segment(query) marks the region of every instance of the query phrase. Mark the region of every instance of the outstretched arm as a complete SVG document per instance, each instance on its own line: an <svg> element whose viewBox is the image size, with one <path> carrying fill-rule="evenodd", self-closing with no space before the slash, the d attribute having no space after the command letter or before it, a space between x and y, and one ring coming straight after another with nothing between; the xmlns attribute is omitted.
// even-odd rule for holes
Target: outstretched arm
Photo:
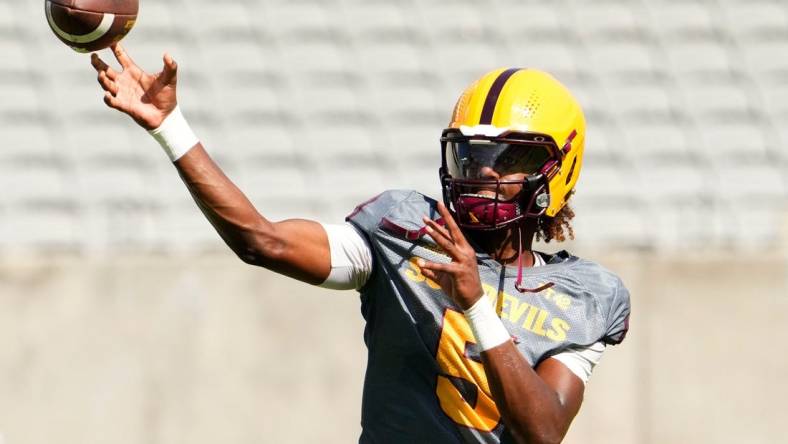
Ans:
<svg viewBox="0 0 788 444"><path fill-rule="evenodd" d="M198 206L226 243L244 262L266 268L311 284L321 284L329 274L331 265L328 240L323 227L315 221L293 219L275 223L268 220L259 213L243 193L230 181L199 144L175 162L175 166Z"/></svg>
<svg viewBox="0 0 788 444"><path fill-rule="evenodd" d="M182 146L185 140L187 145L167 150L176 168L198 206L230 248L245 262L263 267L312 284L322 283L329 274L331 265L329 245L325 231L318 222L303 220L288 220L274 223L262 216L245 196L226 176L196 139L188 137L179 141ZM121 45L113 45L112 50L123 70L117 71L110 67L94 53L90 60L98 75L98 82L105 91L104 100L108 106L126 114L146 130L154 131L168 124L168 118L175 119L181 113L177 106L177 65L170 55L165 54L163 71L154 75L148 74L136 65Z"/></svg>

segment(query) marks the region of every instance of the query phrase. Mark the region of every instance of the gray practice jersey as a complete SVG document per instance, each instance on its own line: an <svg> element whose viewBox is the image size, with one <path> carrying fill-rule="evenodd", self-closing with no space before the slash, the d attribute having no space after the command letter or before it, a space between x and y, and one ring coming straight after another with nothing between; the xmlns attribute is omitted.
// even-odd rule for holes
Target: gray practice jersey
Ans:
<svg viewBox="0 0 788 444"><path fill-rule="evenodd" d="M425 232L422 216L439 219L434 200L414 191L387 191L358 207L347 219L366 236L374 253L374 270L361 291L362 313L367 322L364 336L368 351L368 365L364 386L361 443L401 443L512 442L494 402L472 332L461 311L434 282L424 277L416 263L417 258L445 262L450 260ZM628 292L616 275L594 263L563 252L546 257L546 266L524 269L523 285L527 288L536 288L552 283L551 287L537 293L521 293L514 288L518 268L503 266L484 253L477 252L479 271L486 296L493 302L518 349L534 367L546 358L572 347L587 346L599 341L611 344L621 343L627 331L630 308Z"/></svg>

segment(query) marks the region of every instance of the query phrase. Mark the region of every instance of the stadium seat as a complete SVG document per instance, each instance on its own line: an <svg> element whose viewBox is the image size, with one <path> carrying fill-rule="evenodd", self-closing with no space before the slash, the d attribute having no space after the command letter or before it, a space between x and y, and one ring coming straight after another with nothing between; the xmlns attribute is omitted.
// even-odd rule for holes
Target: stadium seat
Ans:
<svg viewBox="0 0 788 444"><path fill-rule="evenodd" d="M12 125L8 125L3 128L2 135L3 147L0 151L0 163L21 159L30 159L53 160L56 154L60 154L60 150L55 150L55 143L57 135L57 131L51 128L51 124L40 120L30 120L22 122L17 122Z"/></svg>
<svg viewBox="0 0 788 444"><path fill-rule="evenodd" d="M241 165L237 174L232 178L251 200L278 198L305 199L312 197L320 188L321 184L316 181L314 170L311 163L294 163L273 161L261 162L252 161Z"/></svg>
<svg viewBox="0 0 788 444"><path fill-rule="evenodd" d="M352 40L363 43L369 41L377 42L395 40L409 40L418 35L422 32L417 22L413 23L412 12L395 3L370 2L361 2L350 7L346 7L342 12L342 18L345 30L349 33Z"/></svg>
<svg viewBox="0 0 788 444"><path fill-rule="evenodd" d="M594 1L596 2L577 2L571 9L571 15L576 28L583 41L589 39L594 42L616 41L621 39L636 40L642 40L646 38L642 7L637 4L625 2Z"/></svg>
<svg viewBox="0 0 788 444"><path fill-rule="evenodd" d="M694 204L699 205L703 202L708 202L712 188L706 172L697 164L688 162L684 163L673 162L669 163L652 163L640 163L637 169L639 192L643 199L651 203L668 206L680 204Z"/></svg>
<svg viewBox="0 0 788 444"><path fill-rule="evenodd" d="M16 115L33 116L38 116L43 112L45 107L40 103L39 96L41 93L41 85L34 81L20 79L19 81L8 81L0 82L0 116L8 117L12 117Z"/></svg>
<svg viewBox="0 0 788 444"><path fill-rule="evenodd" d="M751 73L758 81L773 82L779 82L784 80L788 69L788 58L777 56L780 54L785 54L788 49L788 37L781 39L750 42L747 46L746 55L746 63Z"/></svg>
<svg viewBox="0 0 788 444"><path fill-rule="evenodd" d="M578 78L564 78L558 77L558 79L564 83L578 101L582 107L589 126L591 121L601 124L611 121L614 117L615 111L615 107L610 101L607 95L607 91L601 83L592 79Z"/></svg>
<svg viewBox="0 0 788 444"><path fill-rule="evenodd" d="M588 161L601 164L609 162L614 158L623 156L631 148L627 145L627 141L623 139L618 127L608 121L600 121L596 122L589 120L587 114L587 126L586 139L584 153L584 158Z"/></svg>
<svg viewBox="0 0 788 444"><path fill-rule="evenodd" d="M133 31L128 37L143 40L160 40L172 38L183 40L189 36L191 32L187 25L192 20L179 20L176 12L172 6L165 2L157 1L146 1L140 3L140 8L137 22L135 24Z"/></svg>
<svg viewBox="0 0 788 444"><path fill-rule="evenodd" d="M783 2L777 1L772 2L762 1L739 2L735 1L724 1L720 3L725 20L725 29L743 44L753 41L773 39L785 35L788 30L788 13Z"/></svg>
<svg viewBox="0 0 788 444"><path fill-rule="evenodd" d="M248 36L253 34L254 23L252 19L255 16L248 4L241 2L186 2L185 7L186 17L184 21L188 23L198 23L202 25L199 31L200 39L220 39L225 38L229 35L240 36Z"/></svg>
<svg viewBox="0 0 788 444"><path fill-rule="evenodd" d="M607 94L614 114L616 118L626 122L639 121L669 121L676 117L680 110L676 95L672 93L670 85L659 83L650 84L623 84L619 85L611 84L608 88Z"/></svg>
<svg viewBox="0 0 788 444"><path fill-rule="evenodd" d="M499 27L498 23L490 23L489 15L475 3L468 2L464 3L455 3L451 5L430 2L418 3L416 20L420 20L421 25L419 28L427 31L430 40L440 49L444 45L460 42L467 43L489 41Z"/></svg>
<svg viewBox="0 0 788 444"><path fill-rule="evenodd" d="M31 59L33 56L28 54L30 49L23 40L3 38L0 42L0 54L2 54L3 60L0 64L0 76L7 78L11 77L19 79L28 77L32 69ZM51 37L56 40L54 36Z"/></svg>
<svg viewBox="0 0 788 444"><path fill-rule="evenodd" d="M249 122L244 125L238 125L222 139L220 149L238 160L241 165L251 162L260 164L261 168L269 161L277 163L289 163L296 166L302 164L304 160L300 156L308 153L301 153L296 147L303 142L303 137L300 132L287 126L268 123L261 123Z"/></svg>
<svg viewBox="0 0 788 444"><path fill-rule="evenodd" d="M268 82L260 81L240 84L236 84L219 87L221 92L216 95L217 100L214 104L215 111L228 121L250 120L251 117L261 115L275 117L280 115L284 112L280 99L281 85L272 84Z"/></svg>
<svg viewBox="0 0 788 444"><path fill-rule="evenodd" d="M505 1L507 2L493 2L495 13L490 16L494 21L496 32L501 33L506 42L506 48L514 49L536 41L551 41L557 43L572 42L575 36L571 21L567 19L566 14L555 4L540 2Z"/></svg>
<svg viewBox="0 0 788 444"><path fill-rule="evenodd" d="M416 162L426 162L429 158L438 162L429 164L436 168L440 163L440 139L442 131L448 123L448 118L437 126L432 122L425 122L403 126L385 126L383 136L388 142L388 148L384 153L387 159L406 167ZM434 153L436 157L427 157Z"/></svg>
<svg viewBox="0 0 788 444"><path fill-rule="evenodd" d="M690 251L707 248L715 241L719 242L723 238L717 233L724 232L725 228L718 226L726 222L717 218L712 204L692 202L654 202L647 206L644 213L648 223L648 231L651 238L650 246L652 250L673 252Z"/></svg>
<svg viewBox="0 0 788 444"><path fill-rule="evenodd" d="M647 165L655 163L685 162L688 164L697 160L700 156L694 152L698 149L689 145L685 128L674 122L643 122L636 124L622 125L620 128L622 132L621 136L615 139L619 143L615 146L617 155L622 155L636 162L641 162Z"/></svg>
<svg viewBox="0 0 788 444"><path fill-rule="evenodd" d="M263 11L265 26L269 29L276 40L286 44L331 40L335 41L341 39L343 35L339 17L333 17L331 12L323 4L304 2L284 2L274 5L270 5Z"/></svg>
<svg viewBox="0 0 788 444"><path fill-rule="evenodd" d="M306 124L303 133L303 143L298 144L297 149L300 156L314 162L318 165L328 167L340 165L344 165L348 162L359 162L366 165L374 165L381 150L375 146L379 143L374 139L372 130L369 126L345 122L337 122L333 124Z"/></svg>
<svg viewBox="0 0 788 444"><path fill-rule="evenodd" d="M436 97L435 87L429 84L415 84L392 84L386 85L378 84L367 97L381 121L390 123L392 127L404 126L418 122L433 122L444 125L450 111L449 107L440 105Z"/></svg>
<svg viewBox="0 0 788 444"><path fill-rule="evenodd" d="M768 83L764 82L758 84L758 95L762 98L765 103L766 107L764 111L772 115L775 123L782 126L784 122L788 121L788 82L784 83Z"/></svg>
<svg viewBox="0 0 788 444"><path fill-rule="evenodd" d="M772 163L758 162L736 162L715 165L715 179L714 183L715 189L719 191L717 198L735 205L746 206L749 202L758 201L770 201L775 203L775 208L779 207L779 202L785 202L788 197L785 169Z"/></svg>
<svg viewBox="0 0 788 444"><path fill-rule="evenodd" d="M19 29L17 20L14 13L14 9L11 3L0 2L0 35L5 36L17 35Z"/></svg>
<svg viewBox="0 0 788 444"><path fill-rule="evenodd" d="M739 122L727 123L718 123L708 122L699 126L697 130L701 138L699 147L702 151L706 159L716 162L754 161L767 159L765 129L756 123Z"/></svg>
<svg viewBox="0 0 788 444"><path fill-rule="evenodd" d="M718 42L708 41L680 41L664 45L664 50L667 56L672 74L679 79L694 78L701 82L717 79L726 80L739 73L741 68L731 61L728 53L730 49Z"/></svg>
<svg viewBox="0 0 788 444"><path fill-rule="evenodd" d="M293 87L300 88L302 83L329 78L340 80L346 80L358 73L358 63L350 64L351 58L343 46L329 41L305 41L288 45L283 55L281 65L275 67L287 75L285 76L292 81Z"/></svg>
<svg viewBox="0 0 788 444"><path fill-rule="evenodd" d="M330 122L340 120L349 121L356 121L363 120L362 109L363 105L359 103L356 87L340 83L336 84L308 84L301 88L295 88L292 97L294 101L289 104L298 110L302 110L300 115L309 126L319 122Z"/></svg>
<svg viewBox="0 0 788 444"><path fill-rule="evenodd" d="M98 116L109 116L116 112L108 108L103 101L104 93L96 79L96 73L90 65L88 59L83 57L81 66L79 70L61 72L59 76L51 80L51 94L47 99L47 111L51 112L67 125L78 121L85 122L91 122Z"/></svg>
<svg viewBox="0 0 788 444"><path fill-rule="evenodd" d="M664 69L658 66L654 61L655 53L651 51L651 47L647 44L624 41L611 43L590 49L590 55L596 75L608 82L631 81L635 80L642 81L664 77Z"/></svg>
<svg viewBox="0 0 788 444"><path fill-rule="evenodd" d="M226 118L226 112L219 98L235 94L237 90L245 88L245 82L242 87L236 84L239 82L229 82L221 78L212 78L202 74L200 70L187 68L179 70L178 79L178 102L184 114L193 124L197 124L201 127L212 124L216 125ZM265 110L270 104L261 102L260 109Z"/></svg>
<svg viewBox="0 0 788 444"><path fill-rule="evenodd" d="M80 201L89 206L126 203L132 205L140 205L149 201L152 192L150 179L153 175L148 169L139 164L128 162L108 161L103 163L89 162L80 163L76 167L76 182L77 190Z"/></svg>
<svg viewBox="0 0 788 444"><path fill-rule="evenodd" d="M647 22L652 30L664 41L673 44L684 41L713 38L718 35L720 31L718 23L714 20L714 8L702 2L682 1L659 1L643 3L648 7L648 18Z"/></svg>
<svg viewBox="0 0 788 444"><path fill-rule="evenodd" d="M576 215L572 222L576 242L581 245L604 245L608 248L647 248L652 246L654 236L653 227L641 205L628 204L624 205L614 202L602 202L587 200L579 195L571 199L570 204Z"/></svg>
<svg viewBox="0 0 788 444"><path fill-rule="evenodd" d="M261 47L253 38L238 38L231 41L222 41L208 40L200 43L200 50L204 63L194 65L192 69L201 71L207 76L217 79L225 79L221 84L225 84L241 81L265 81L269 79L278 77L284 66L279 53L274 49L267 47Z"/></svg>
<svg viewBox="0 0 788 444"><path fill-rule="evenodd" d="M693 114L705 121L717 120L721 121L752 120L755 116L757 111L751 104L752 92L747 91L747 86L728 82L723 83L696 81L683 82L680 89L685 102Z"/></svg>
<svg viewBox="0 0 788 444"><path fill-rule="evenodd" d="M517 45L510 47L505 55L506 60L514 60L506 65L530 68L537 68L548 72L560 79L570 79L582 77L585 69L579 62L576 54L570 46L550 41L544 42L535 41L526 45Z"/></svg>
<svg viewBox="0 0 788 444"><path fill-rule="evenodd" d="M374 81L378 78L390 78L411 79L423 77L427 70L422 59L423 53L419 47L407 43L375 44L358 42L357 50L359 57L357 67L367 73L368 77Z"/></svg>
<svg viewBox="0 0 788 444"><path fill-rule="evenodd" d="M89 120L77 119L68 122L68 127L61 135L60 142L64 156L74 163L115 161L134 163L140 161L140 153L145 148L136 146L131 143L131 137L134 132L139 132L141 136L145 131L136 126L128 117L121 115L110 109L106 109Z"/></svg>
<svg viewBox="0 0 788 444"><path fill-rule="evenodd" d="M499 46L490 41L466 42L458 41L453 44L445 43L434 48L434 59L438 65L438 72L448 77L462 79L466 82L477 78L488 71L502 67L533 66L529 60L524 59L521 52L503 52Z"/></svg>
<svg viewBox="0 0 788 444"><path fill-rule="evenodd" d="M31 69L36 76L45 80L56 94L64 85L66 80L86 79L98 88L95 71L91 66L88 58L76 52L59 42L54 35L37 35L42 41L40 45L31 44L29 50L38 53L37 59L46 61L46 63L33 63ZM114 58L108 50L98 52L100 56L114 66ZM47 27L40 31L46 31L51 33ZM54 73L52 67L58 67Z"/></svg>
<svg viewBox="0 0 788 444"><path fill-rule="evenodd" d="M75 194L75 187L73 186L74 176L73 172L66 169L65 165L51 162L43 162L36 160L30 160L4 163L0 168L0 189L5 190L0 197L0 201L9 204L55 204L71 200Z"/></svg>
<svg viewBox="0 0 788 444"><path fill-rule="evenodd" d="M636 202L641 198L637 189L631 185L639 182L639 178L635 176L631 169L626 169L620 165L606 163L586 162L582 174L582 187L577 188L577 197L602 203L623 205Z"/></svg>

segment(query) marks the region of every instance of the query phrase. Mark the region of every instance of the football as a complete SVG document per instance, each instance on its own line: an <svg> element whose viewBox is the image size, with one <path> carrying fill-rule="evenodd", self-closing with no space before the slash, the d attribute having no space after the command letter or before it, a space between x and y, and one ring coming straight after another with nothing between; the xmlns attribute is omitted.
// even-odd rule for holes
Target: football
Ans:
<svg viewBox="0 0 788 444"><path fill-rule="evenodd" d="M85 53L99 50L107 47L121 40L132 28L136 22L139 6L138 0L45 0L45 12L48 23L51 29L60 40L77 52Z"/></svg>

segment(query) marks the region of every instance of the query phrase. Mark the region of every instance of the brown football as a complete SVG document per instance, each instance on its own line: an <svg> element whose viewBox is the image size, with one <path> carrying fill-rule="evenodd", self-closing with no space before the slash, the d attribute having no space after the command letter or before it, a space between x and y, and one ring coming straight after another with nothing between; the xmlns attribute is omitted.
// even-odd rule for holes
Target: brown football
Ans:
<svg viewBox="0 0 788 444"><path fill-rule="evenodd" d="M78 52L91 52L105 48L119 41L129 32L136 22L139 6L138 0L45 0L45 12L49 26L61 41Z"/></svg>

